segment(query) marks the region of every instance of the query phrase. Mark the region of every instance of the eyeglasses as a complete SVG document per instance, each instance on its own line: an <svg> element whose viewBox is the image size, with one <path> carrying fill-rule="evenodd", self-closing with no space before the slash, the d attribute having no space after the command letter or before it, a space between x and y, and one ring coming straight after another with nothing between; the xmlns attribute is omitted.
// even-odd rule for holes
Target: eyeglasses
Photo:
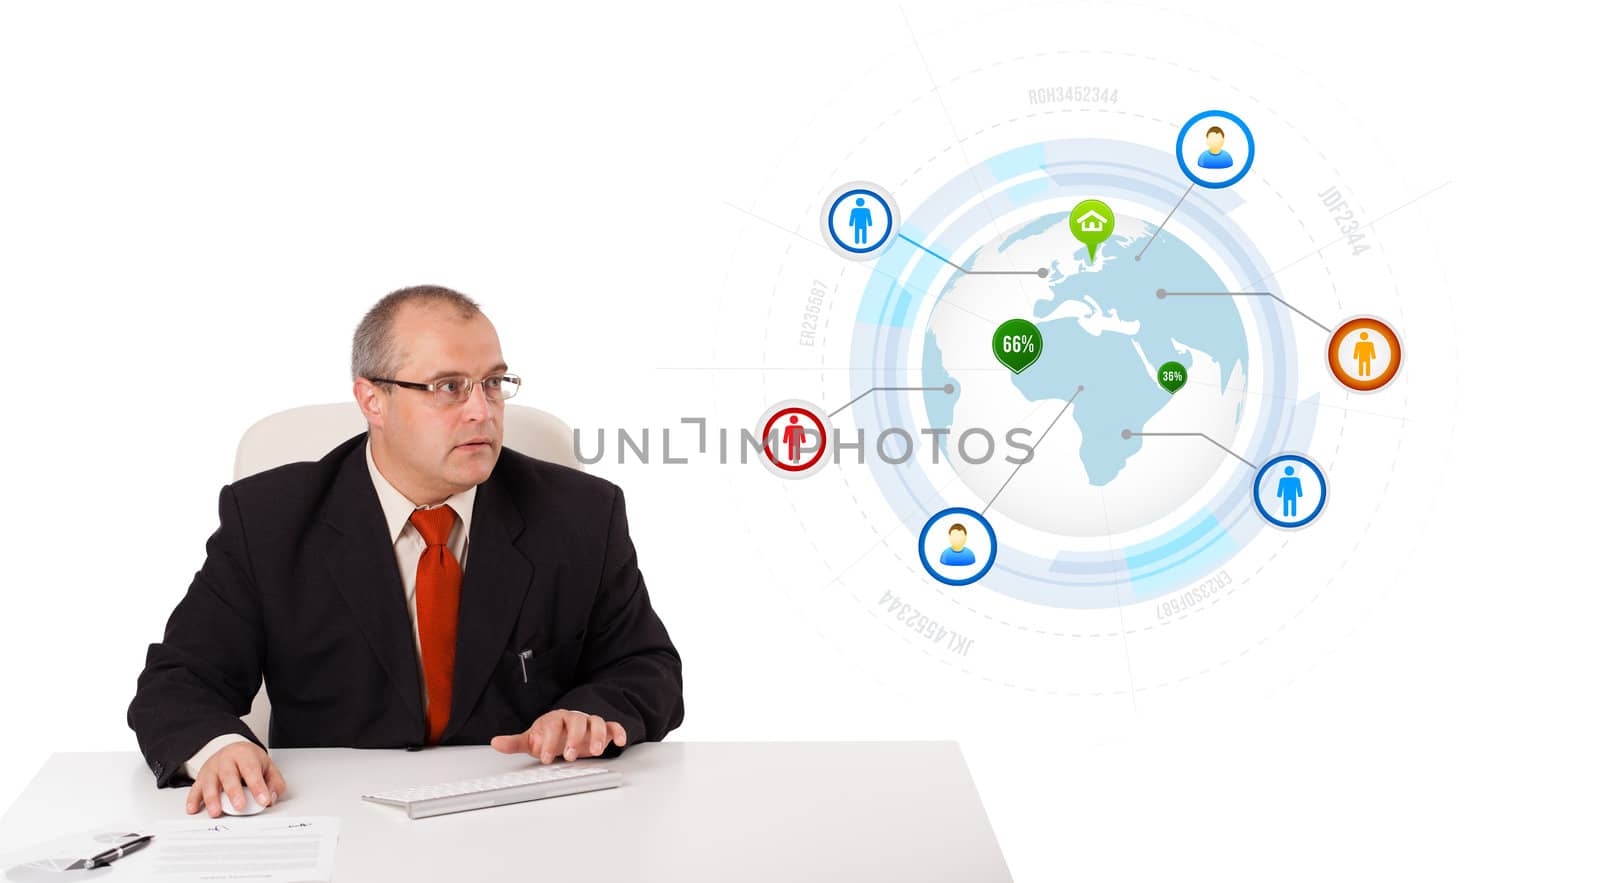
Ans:
<svg viewBox="0 0 1600 883"><path fill-rule="evenodd" d="M404 388L429 392L435 404L443 407L462 403L468 400L475 385L482 385L486 400L493 402L503 401L515 396L520 387L521 377L513 374L495 374L476 381L465 376L445 377L430 383L420 383L381 378L367 378L374 383L388 383Z"/></svg>

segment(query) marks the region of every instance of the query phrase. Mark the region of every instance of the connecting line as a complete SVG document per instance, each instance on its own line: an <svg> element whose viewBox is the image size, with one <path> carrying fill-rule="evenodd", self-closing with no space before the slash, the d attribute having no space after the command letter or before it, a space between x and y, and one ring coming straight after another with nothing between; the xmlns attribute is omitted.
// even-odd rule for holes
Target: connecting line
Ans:
<svg viewBox="0 0 1600 883"><path fill-rule="evenodd" d="M921 250L929 254L964 274L973 275L1023 275L1044 278L1048 276L1048 268L1040 268L1036 271L1024 270L969 270L951 261L903 234L896 234L904 240Z"/></svg>
<svg viewBox="0 0 1600 883"><path fill-rule="evenodd" d="M1189 188L1185 190L1183 194L1161 223L1161 224L1134 259L1137 262L1142 260L1142 256L1148 249L1173 215L1182 203L1193 189L1195 185L1192 181Z"/></svg>
<svg viewBox="0 0 1600 883"><path fill-rule="evenodd" d="M1038 441L1034 447L1035 451L1041 445L1048 433L1066 412L1078 395L1084 390L1084 386L1080 384L1061 410L1041 434ZM1031 460L1031 455L1029 460L1018 464L1011 474L980 511L980 514L985 514L999 496L1024 465Z"/></svg>
<svg viewBox="0 0 1600 883"><path fill-rule="evenodd" d="M839 408L826 415L830 418L848 408L856 402L875 391L941 391L948 394L954 392L954 384L947 384L942 386L926 387L894 386L885 386L873 387L854 398Z"/></svg>
<svg viewBox="0 0 1600 883"><path fill-rule="evenodd" d="M1259 469L1256 465L1245 459L1204 433L1194 432L1134 432L1125 429L1121 434L1124 439L1142 436L1191 437L1198 437L1203 438L1253 469Z"/></svg>
<svg viewBox="0 0 1600 883"><path fill-rule="evenodd" d="M1156 295L1158 299L1175 296L1252 296L1269 297L1277 301L1314 324L1331 334L1333 330L1305 313L1274 293L1268 292L1173 292L1158 288Z"/></svg>

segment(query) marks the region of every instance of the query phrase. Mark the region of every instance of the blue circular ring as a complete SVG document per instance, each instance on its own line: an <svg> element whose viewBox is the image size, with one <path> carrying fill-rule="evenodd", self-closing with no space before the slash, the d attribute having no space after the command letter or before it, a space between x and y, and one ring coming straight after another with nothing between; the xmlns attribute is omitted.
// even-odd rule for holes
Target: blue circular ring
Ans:
<svg viewBox="0 0 1600 883"><path fill-rule="evenodd" d="M1221 189L1233 185L1243 178L1252 166L1255 154L1255 146L1253 135L1248 127L1237 115L1221 110L1210 110L1197 114L1184 124L1177 137L1176 154L1181 170L1196 185L1210 189ZM1190 170L1185 158L1183 145L1185 137L1191 128L1203 118L1221 117L1234 123L1244 132L1247 146L1247 156L1241 169L1233 177L1221 182L1214 182L1201 179Z"/></svg>
<svg viewBox="0 0 1600 883"><path fill-rule="evenodd" d="M926 571L936 580L949 586L963 586L971 584L983 578L993 566L998 554L998 541L992 525L982 514L965 507L949 507L938 512L929 518L919 536L918 543L919 558ZM982 568L973 576L959 580L950 579L935 571L927 558L925 542L930 529L937 520L949 514L968 516L984 527L990 541L990 550L988 559Z"/></svg>
<svg viewBox="0 0 1600 883"><path fill-rule="evenodd" d="M894 221L893 214L886 199L870 189L856 188L843 193L833 202L828 211L828 227L829 235L839 247L855 254L867 254L879 249L886 243L892 233ZM833 222L833 217L838 205L847 198L856 195L869 195L881 205L886 216L885 231L877 242L869 246L859 248L847 245L838 237Z"/></svg>
<svg viewBox="0 0 1600 883"><path fill-rule="evenodd" d="M1005 569L996 564L984 578L989 588L1020 601L1067 609L1088 609L1128 605L1127 597L1099 597L1110 586L1134 584L1139 597L1150 597L1186 587L1192 570L1230 557L1227 541L1248 539L1272 525L1248 517L1255 507L1241 476L1238 484L1221 492L1210 508L1215 521L1206 524L1203 511L1195 516L1208 533L1190 537L1190 526L1125 550L1108 550L1110 557L1064 553L1055 558L1009 552ZM917 262L938 263L914 248L900 253L891 249L877 260L889 260L893 273L876 274L863 293L852 343L852 363L873 379L853 391L860 394L868 386L903 382L908 342L924 330L905 321L927 293L920 285L889 285L885 281L907 271L913 281L928 270ZM1015 205L1024 205L1041 192L1018 180L1029 169L1038 169L1041 154L1054 171L1057 165L1068 166L1086 182L1106 184L1159 198L1169 195L1153 185L1138 186L1147 174L1158 176L1170 154L1140 146L1124 155L1125 144L1082 139L1047 141L1016 148L987 160L989 169L1012 170L1002 177ZM923 469L894 470L874 461L871 476L900 519L927 516L927 500L945 501ZM1215 245L1224 265L1265 271L1246 231L1238 229L1220 212L1196 229L1200 240ZM1256 307L1264 325L1261 343L1250 342L1250 355L1273 367L1268 382L1275 386L1294 378L1293 342L1282 337L1281 317ZM1315 423L1315 414L1299 415L1269 406L1259 433L1249 444L1262 460L1284 450L1304 449L1304 441L1291 445L1267 440L1274 433L1281 439L1304 437ZM942 219L938 212L963 205L971 186L967 174L959 174L914 211L912 216L930 215L924 229L936 229L981 212L981 205ZM907 416L915 401L909 396L873 396L865 418L891 425ZM1128 572L1123 563L1128 553L1147 557L1152 573ZM1057 587L1082 584L1095 589L1089 593L1053 591ZM1127 155L1138 161L1131 164L1115 161ZM848 185L883 190L864 182Z"/></svg>
<svg viewBox="0 0 1600 883"><path fill-rule="evenodd" d="M1257 510L1261 517L1269 523L1280 528L1293 529L1307 526L1318 516L1324 507L1329 495L1327 482L1320 468L1307 457L1296 454L1280 454L1265 463L1258 471L1252 485L1252 497ZM1260 489L1261 479L1272 466L1287 459L1308 466L1318 479L1321 489L1319 502L1310 514L1303 520L1295 522L1282 521L1268 514L1260 499Z"/></svg>

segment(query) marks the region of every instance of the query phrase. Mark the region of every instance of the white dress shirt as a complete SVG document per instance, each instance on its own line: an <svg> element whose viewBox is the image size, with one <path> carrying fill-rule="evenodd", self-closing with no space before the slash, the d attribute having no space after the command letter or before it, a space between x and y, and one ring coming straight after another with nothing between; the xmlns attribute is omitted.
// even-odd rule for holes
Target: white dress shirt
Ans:
<svg viewBox="0 0 1600 883"><path fill-rule="evenodd" d="M417 506L389 482L379 470L373 458L369 443L365 446L365 456L370 476L377 494L402 579L408 611L411 619L418 663L418 679L422 686L422 705L425 717L428 703L426 683L421 664L420 634L417 621L415 589L418 564L427 543L409 520L413 510L435 506ZM449 537L448 546L459 562L464 574L472 514L476 491L475 486L448 498L441 504L455 509L457 519ZM185 763L185 772L192 778L196 778L198 771L215 752L232 742L249 741L237 733L227 733L212 739Z"/></svg>

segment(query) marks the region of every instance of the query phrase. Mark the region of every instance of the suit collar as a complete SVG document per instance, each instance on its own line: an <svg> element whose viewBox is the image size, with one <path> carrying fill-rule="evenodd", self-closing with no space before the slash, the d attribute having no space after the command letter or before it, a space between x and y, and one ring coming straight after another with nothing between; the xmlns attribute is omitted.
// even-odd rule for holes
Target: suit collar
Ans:
<svg viewBox="0 0 1600 883"><path fill-rule="evenodd" d="M458 623L451 714L440 741L446 741L460 728L477 702L507 647L532 582L534 566L519 545L524 525L523 517L500 475L499 463L494 473L478 488L469 540L471 561L464 569Z"/></svg>
<svg viewBox="0 0 1600 883"><path fill-rule="evenodd" d="M386 528L379 498L364 464L365 433L347 444L322 512L322 524L331 530L331 543L325 558L331 576L359 629L418 725L415 745L424 742L425 724L421 703L421 690L411 620L393 547Z"/></svg>

